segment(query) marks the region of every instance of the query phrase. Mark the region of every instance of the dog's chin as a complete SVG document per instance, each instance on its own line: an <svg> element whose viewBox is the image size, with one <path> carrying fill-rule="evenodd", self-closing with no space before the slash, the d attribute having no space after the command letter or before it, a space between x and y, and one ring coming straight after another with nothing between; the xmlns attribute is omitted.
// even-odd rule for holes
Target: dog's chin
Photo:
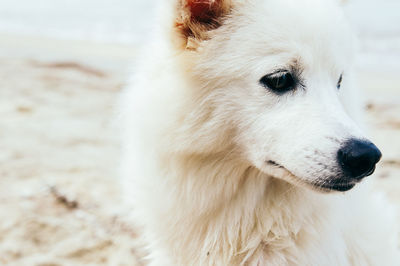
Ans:
<svg viewBox="0 0 400 266"><path fill-rule="evenodd" d="M303 179L295 175L285 167L274 162L269 162L268 171L266 168L263 172L275 178L283 180L293 185L304 188L323 193L341 192L345 192L350 190L355 187L356 183L354 182L345 182L339 179L335 179L330 182L310 182Z"/></svg>

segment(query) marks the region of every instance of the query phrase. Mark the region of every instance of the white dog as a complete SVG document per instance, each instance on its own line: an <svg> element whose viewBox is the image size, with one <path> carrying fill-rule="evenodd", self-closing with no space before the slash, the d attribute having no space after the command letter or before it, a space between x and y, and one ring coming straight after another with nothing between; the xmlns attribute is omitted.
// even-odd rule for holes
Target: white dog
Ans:
<svg viewBox="0 0 400 266"><path fill-rule="evenodd" d="M358 183L373 172L381 156L380 151L368 140L356 122L358 106L352 97L351 64L353 51L352 36L338 3L326 0L170 0L162 10L165 14L158 37L144 59L144 63L133 83L123 96L123 112L126 126L124 147L123 178L127 196L131 201L135 221L139 224L147 246L150 265L400 265L396 239L397 233L392 212L383 198L370 193L368 182Z"/></svg>

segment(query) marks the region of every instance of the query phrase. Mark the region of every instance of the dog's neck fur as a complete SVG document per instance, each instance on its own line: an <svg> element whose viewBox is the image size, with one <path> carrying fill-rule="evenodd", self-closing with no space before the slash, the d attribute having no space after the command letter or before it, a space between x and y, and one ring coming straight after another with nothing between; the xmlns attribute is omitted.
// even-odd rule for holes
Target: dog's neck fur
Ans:
<svg viewBox="0 0 400 266"><path fill-rule="evenodd" d="M230 159L220 158L215 155L187 155L174 158L169 157L168 161L165 191L165 197L169 197L168 206L163 202L162 212L157 219L164 219L166 228L171 234L161 241L168 246L176 259L172 264L183 265L207 265L211 262L223 265L257 264L267 260L273 265L275 259L277 264L286 262L297 263L296 256L290 257L289 252L286 258L275 258L277 254L269 254L270 250L289 250L299 238L318 238L317 234L321 232L323 222L319 221L319 217L328 217L315 211L328 211L327 206L320 208L324 203L315 193L303 193L303 189L265 175L258 170ZM174 210L175 217L168 217L169 208L175 208L180 205L181 211ZM305 223L315 225L314 231L305 231ZM184 254L190 261L183 261L179 254ZM177 172L171 169L185 169L181 172ZM171 183L178 187L170 187ZM223 259L216 262L216 258Z"/></svg>

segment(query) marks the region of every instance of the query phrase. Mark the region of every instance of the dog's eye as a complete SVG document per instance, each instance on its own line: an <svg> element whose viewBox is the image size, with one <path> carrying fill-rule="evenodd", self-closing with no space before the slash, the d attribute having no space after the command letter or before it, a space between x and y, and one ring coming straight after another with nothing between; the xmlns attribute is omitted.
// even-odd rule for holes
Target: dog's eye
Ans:
<svg viewBox="0 0 400 266"><path fill-rule="evenodd" d="M343 78L343 74L341 74L338 81L337 85L337 89L340 89L341 87L342 80Z"/></svg>
<svg viewBox="0 0 400 266"><path fill-rule="evenodd" d="M288 72L279 72L277 73L269 74L261 78L260 83L265 87L270 89L274 92L280 94L284 93L295 88L295 81L291 74Z"/></svg>

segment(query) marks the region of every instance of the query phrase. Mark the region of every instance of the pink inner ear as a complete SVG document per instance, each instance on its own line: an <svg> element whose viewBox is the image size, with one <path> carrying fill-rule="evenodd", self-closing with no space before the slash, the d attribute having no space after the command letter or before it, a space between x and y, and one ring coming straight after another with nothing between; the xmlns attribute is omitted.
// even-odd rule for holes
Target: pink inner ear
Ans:
<svg viewBox="0 0 400 266"><path fill-rule="evenodd" d="M221 12L221 1L223 0L188 0L187 3L187 7L188 5L191 15L191 19L198 22L205 23L211 23L217 19Z"/></svg>

